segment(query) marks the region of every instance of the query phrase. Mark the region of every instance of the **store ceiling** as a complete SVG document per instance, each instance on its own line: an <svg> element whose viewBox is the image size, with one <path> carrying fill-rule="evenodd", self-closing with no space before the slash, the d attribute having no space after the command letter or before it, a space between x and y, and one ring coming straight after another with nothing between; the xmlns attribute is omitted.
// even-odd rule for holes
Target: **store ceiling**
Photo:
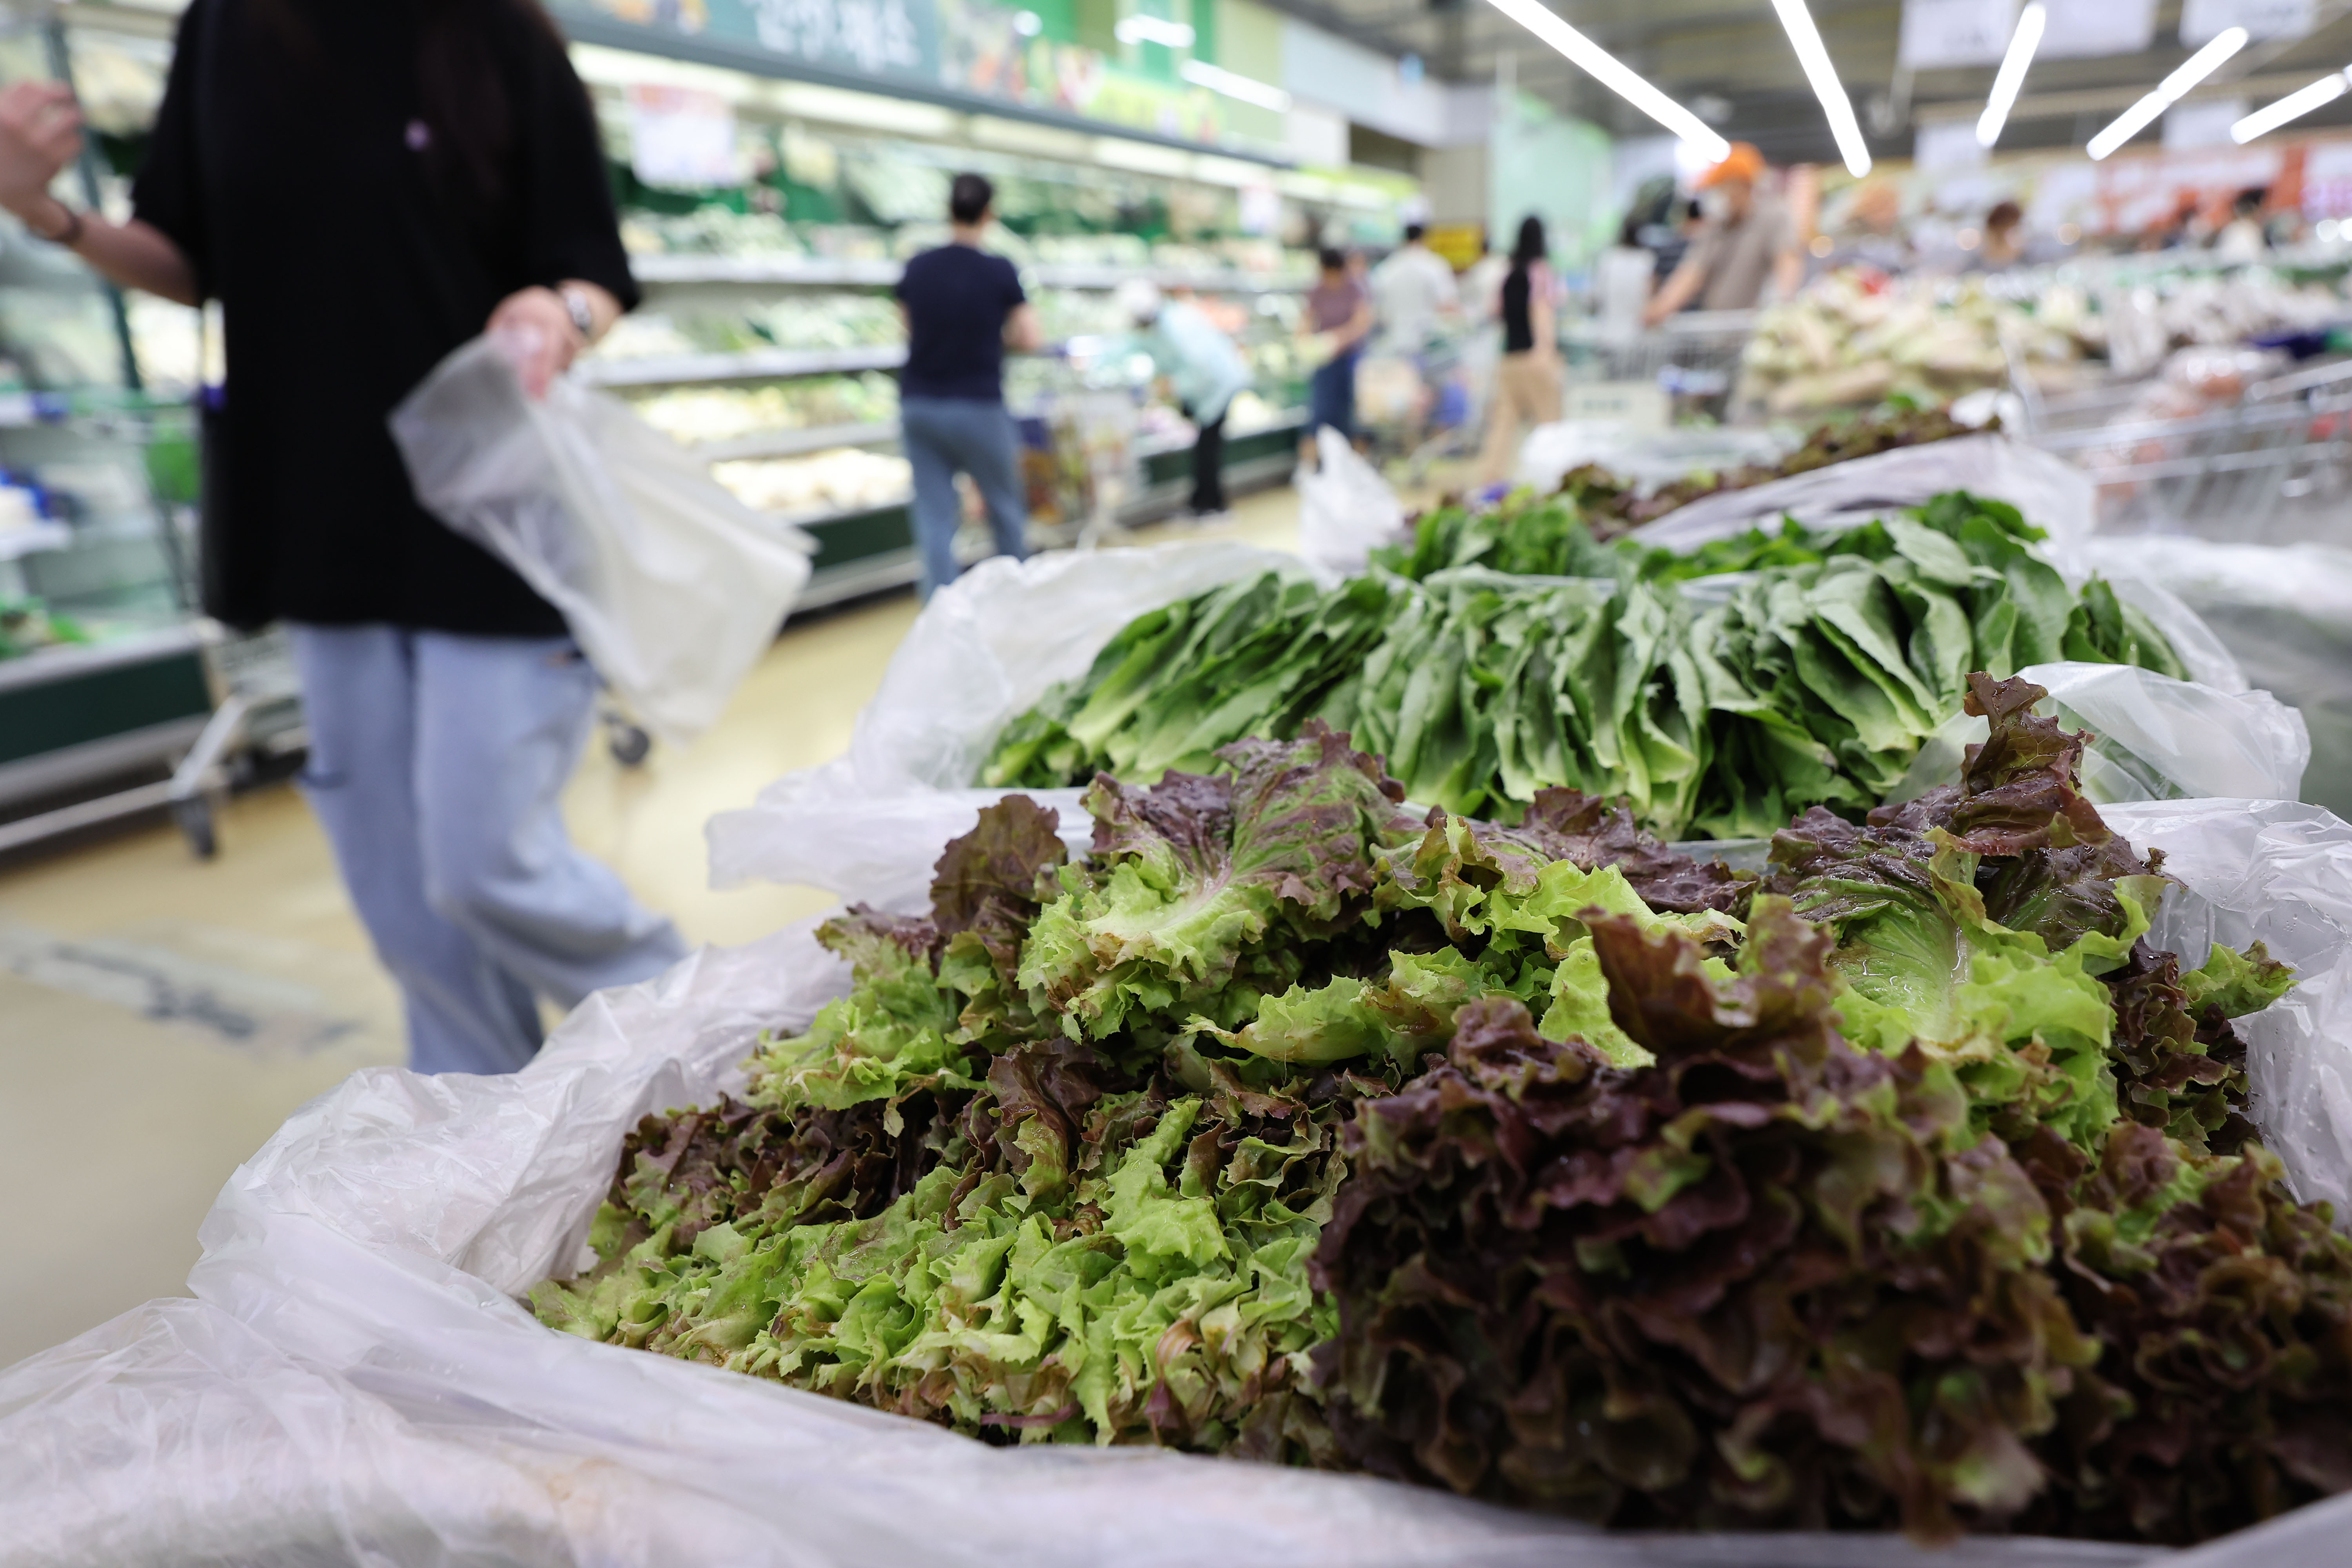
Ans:
<svg viewBox="0 0 2352 1568"><path fill-rule="evenodd" d="M1564 18L1736 139L1752 141L1775 162L1837 161L1823 118L1769 0L1549 0ZM1482 0L1269 0L1275 8L1395 57L1416 54L1433 78L1466 82L1494 82L1501 67L1521 88L1625 136L1654 134L1657 128ZM1907 158L1922 121L1976 119L1991 82L1993 67L1920 72L1906 82L1895 70L1901 0L1809 0L1812 12L1876 156ZM2190 54L2178 43L2180 0L2163 0L2157 9L2156 47L2139 55L2036 62L2001 141L2003 151L2078 146ZM2352 62L2352 0L2318 0L2315 28L2301 41L2250 44L2191 98L2246 98L2256 107ZM2296 123L2299 129L2352 125L2352 94Z"/></svg>

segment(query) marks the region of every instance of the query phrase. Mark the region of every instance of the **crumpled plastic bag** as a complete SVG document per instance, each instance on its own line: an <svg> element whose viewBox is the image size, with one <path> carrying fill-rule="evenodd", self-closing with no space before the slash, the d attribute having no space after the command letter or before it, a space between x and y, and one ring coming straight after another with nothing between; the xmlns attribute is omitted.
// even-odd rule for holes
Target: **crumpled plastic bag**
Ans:
<svg viewBox="0 0 2352 1568"><path fill-rule="evenodd" d="M2243 670L2247 679L2300 710L2310 735L2313 758L2302 796L2342 814L2352 813L2352 550L2322 544L2265 545L2170 537L2123 538L2095 537L2077 542L2060 563L2078 573L2100 572L2122 585L2129 579L2166 591L2195 616Z"/></svg>
<svg viewBox="0 0 2352 1568"><path fill-rule="evenodd" d="M1771 528L1785 513L1812 525L1924 503L1938 494L1958 490L2010 503L2051 535L2053 549L2088 536L2095 520L2095 490L2088 476L2059 457L1997 434L1984 434L1921 444L1850 460L1754 486L1702 497L1633 531L1632 537L1643 543L1685 551L1758 525Z"/></svg>
<svg viewBox="0 0 2352 1568"><path fill-rule="evenodd" d="M1642 430L1618 420L1565 420L1535 427L1523 441L1515 480L1547 494L1556 491L1567 472L1588 464L1600 464L1647 491L1702 470L1725 470L1753 463L1775 463L1797 444L1790 432L1728 425L1673 427L1664 430Z"/></svg>
<svg viewBox="0 0 2352 1568"><path fill-rule="evenodd" d="M931 864L919 851L969 830L982 807L1006 792L970 787L1003 725L1037 702L1051 685L1083 675L1105 643L1136 616L1224 583L1267 570L1309 576L1298 557L1232 541L1181 541L1142 549L1053 553L1017 562L1003 557L983 562L933 596L892 658L877 695L858 716L845 756L770 784L750 808L715 814L707 826L713 886L725 888L761 880L815 886L894 909L921 903ZM1065 836L1078 843L1090 832L1075 789L1029 792L1062 811Z"/></svg>
<svg viewBox="0 0 2352 1568"><path fill-rule="evenodd" d="M1372 549L1404 538L1406 518L1401 501L1381 475L1335 430L1326 425L1316 434L1319 469L1298 477L1300 553L1319 570L1338 578L1362 573Z"/></svg>
<svg viewBox="0 0 2352 1568"><path fill-rule="evenodd" d="M1980 1537L1934 1553L1881 1536L1611 1535L1395 1483L1136 1449L995 1448L937 1428L716 1369L547 1331L513 1297L541 1277L573 1267L625 1133L640 1115L740 1087L740 1061L763 1029L800 1029L846 977L802 925L740 950L700 952L655 982L590 998L524 1071L501 1079L365 1069L300 1111L231 1178L204 1226L193 1300L153 1302L0 1375L0 1568L165 1564L898 1564L1284 1568L1528 1567L2115 1568L2160 1561L2213 1568L2316 1568L2339 1562L2352 1497L2319 1505L2179 1558L2124 1545ZM2251 1022L2258 1114L2305 1197L2340 1191L2352 1163L2345 1011L2352 988L2352 831L2317 809L2277 802L2195 800L2108 808L2108 821L2142 845L2158 845L2193 896L2168 898L2159 932L2171 942L2262 936L2304 971L2299 990Z"/></svg>
<svg viewBox="0 0 2352 1568"><path fill-rule="evenodd" d="M2039 709L2094 736L2081 769L2084 793L2099 803L2200 797L2229 797L2297 800L2312 746L2301 715L2265 691L2226 691L2132 666L2064 661L2027 666L2017 673L2050 692ZM1986 738L1989 721L1961 713L1927 738L1905 777L1888 794L1889 800L1907 800L1956 777L1967 747Z"/></svg>
<svg viewBox="0 0 2352 1568"><path fill-rule="evenodd" d="M777 632L811 573L809 536L754 513L711 478L706 463L642 421L624 402L565 377L556 380L542 401L527 399L499 344L485 336L452 352L395 409L389 421L421 503L450 528L501 559L559 611L592 665L656 734L682 743L709 727Z"/></svg>

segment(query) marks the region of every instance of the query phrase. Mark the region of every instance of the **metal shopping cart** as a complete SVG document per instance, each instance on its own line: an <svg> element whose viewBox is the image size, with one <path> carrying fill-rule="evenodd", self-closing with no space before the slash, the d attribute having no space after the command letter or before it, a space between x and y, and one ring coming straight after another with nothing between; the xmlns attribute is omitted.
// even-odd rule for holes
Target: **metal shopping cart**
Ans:
<svg viewBox="0 0 2352 1568"><path fill-rule="evenodd" d="M2012 368L2012 432L2030 443L2065 457L2089 474L2097 488L2099 528L2106 532L2195 533L2218 538L2273 542L2326 532L2352 494L2352 360L2332 361L2255 381L2232 401L2196 412L2172 414L2152 378L2135 378L2053 397L2039 393L2031 376Z"/></svg>
<svg viewBox="0 0 2352 1568"><path fill-rule="evenodd" d="M1683 311L1653 329L1621 334L1591 319L1570 323L1561 335L1567 368L1567 418L1615 419L1639 426L1660 427L1689 416L1726 418L1732 411L1741 361L1759 313L1754 310Z"/></svg>

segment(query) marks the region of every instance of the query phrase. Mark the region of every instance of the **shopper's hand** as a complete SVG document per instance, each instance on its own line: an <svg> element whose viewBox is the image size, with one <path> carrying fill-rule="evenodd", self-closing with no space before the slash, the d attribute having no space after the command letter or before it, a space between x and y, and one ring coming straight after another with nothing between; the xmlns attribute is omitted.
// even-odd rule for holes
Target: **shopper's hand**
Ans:
<svg viewBox="0 0 2352 1568"><path fill-rule="evenodd" d="M55 205L47 193L51 182L81 151L81 114L69 89L60 82L20 81L0 90L0 206L44 228L56 225L39 224L40 214Z"/></svg>
<svg viewBox="0 0 2352 1568"><path fill-rule="evenodd" d="M553 289L534 285L509 296L493 310L486 329L514 365L526 394L535 400L544 397L552 380L569 367L585 345L562 298Z"/></svg>

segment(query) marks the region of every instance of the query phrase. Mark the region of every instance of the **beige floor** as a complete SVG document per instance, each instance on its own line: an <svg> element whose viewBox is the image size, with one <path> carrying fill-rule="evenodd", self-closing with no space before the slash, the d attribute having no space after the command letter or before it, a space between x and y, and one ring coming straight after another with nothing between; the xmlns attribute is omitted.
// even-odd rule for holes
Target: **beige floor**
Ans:
<svg viewBox="0 0 2352 1568"><path fill-rule="evenodd" d="M402 1059L398 998L374 965L316 826L292 789L271 788L235 800L222 817L220 858L196 862L166 823L136 825L95 843L0 864L0 1147L8 1150L17 1198L0 1213L0 1366L71 1336L145 1299L179 1291L196 1254L195 1228L226 1177L293 1109L361 1066ZM658 749L641 770L624 770L593 747L565 801L575 837L698 942L739 944L831 904L831 896L800 887L711 891L705 883L702 825L713 811L744 803L774 777L836 756L916 610L904 594L789 627L714 730L683 750ZM1295 502L1284 489L1244 500L1233 526L1214 533L1284 548L1295 540Z"/></svg>

